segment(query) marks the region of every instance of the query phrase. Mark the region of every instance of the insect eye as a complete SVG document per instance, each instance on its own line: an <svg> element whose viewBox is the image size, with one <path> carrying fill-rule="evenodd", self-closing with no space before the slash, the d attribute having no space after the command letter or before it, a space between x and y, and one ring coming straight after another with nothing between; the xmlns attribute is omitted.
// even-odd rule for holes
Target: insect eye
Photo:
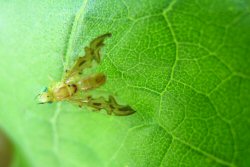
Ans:
<svg viewBox="0 0 250 167"><path fill-rule="evenodd" d="M47 92L48 90L48 88L46 86L43 91L43 92Z"/></svg>

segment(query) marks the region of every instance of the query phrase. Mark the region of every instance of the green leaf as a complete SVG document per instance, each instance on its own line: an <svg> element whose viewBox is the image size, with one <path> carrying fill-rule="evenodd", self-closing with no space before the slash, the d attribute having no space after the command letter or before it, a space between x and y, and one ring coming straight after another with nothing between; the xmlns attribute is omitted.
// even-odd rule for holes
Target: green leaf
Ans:
<svg viewBox="0 0 250 167"><path fill-rule="evenodd" d="M161 0L117 1L113 0L83 1L7 1L1 0L0 13L0 67L1 73L0 90L0 125L10 137L16 148L16 154L14 159L13 166L51 167L62 166L87 167L148 166L209 166L245 167L250 166L250 132L250 70L249 65L250 21L249 0L196 0ZM83 49L93 38L110 31L114 37L106 40L106 46L102 49L103 60L101 66L97 69L106 73L108 77L107 83L101 90L115 94L119 100L132 106L137 112L133 115L125 117L108 116L104 113L94 113L85 108L81 109L66 102L52 104L38 105L34 99L41 89L50 83L49 76L59 81L64 71L83 51Z"/></svg>

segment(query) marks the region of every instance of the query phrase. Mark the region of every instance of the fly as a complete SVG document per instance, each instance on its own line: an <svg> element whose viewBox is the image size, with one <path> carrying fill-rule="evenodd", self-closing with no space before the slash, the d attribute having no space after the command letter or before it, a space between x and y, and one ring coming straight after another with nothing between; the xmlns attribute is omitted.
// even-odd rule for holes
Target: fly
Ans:
<svg viewBox="0 0 250 167"><path fill-rule="evenodd" d="M103 73L96 73L83 78L81 74L83 70L92 67L94 62L100 65L101 59L100 50L104 45L104 41L107 37L111 37L111 33L107 33L100 36L91 41L89 45L84 48L85 52L85 56L78 58L70 70L66 70L66 71L61 81L51 85L50 87L45 89L42 93L38 95L38 100L40 104L57 102L62 101L66 101L74 103L81 107L86 106L90 107L96 111L100 111L102 109L106 110L109 115L113 114L119 116L123 116L130 115L136 112L128 105L122 105L118 104L114 97L110 94L108 100L103 97L94 98L92 95L89 95L89 91L99 87L106 83L107 76Z"/></svg>

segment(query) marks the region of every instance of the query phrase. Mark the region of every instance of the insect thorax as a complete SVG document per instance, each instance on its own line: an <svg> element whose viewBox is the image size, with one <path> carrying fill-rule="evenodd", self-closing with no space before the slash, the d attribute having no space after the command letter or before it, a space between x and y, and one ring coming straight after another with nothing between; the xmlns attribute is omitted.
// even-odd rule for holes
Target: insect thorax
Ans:
<svg viewBox="0 0 250 167"><path fill-rule="evenodd" d="M54 86L53 92L54 98L59 101L62 100L63 100L72 96L77 92L77 86L73 84L69 85L65 84L61 84L57 85L55 88Z"/></svg>

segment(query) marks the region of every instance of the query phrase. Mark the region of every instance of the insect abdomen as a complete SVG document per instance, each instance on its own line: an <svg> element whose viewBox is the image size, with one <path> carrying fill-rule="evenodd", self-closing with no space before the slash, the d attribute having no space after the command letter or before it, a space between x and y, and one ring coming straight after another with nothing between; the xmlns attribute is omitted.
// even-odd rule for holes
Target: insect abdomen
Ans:
<svg viewBox="0 0 250 167"><path fill-rule="evenodd" d="M100 73L96 74L95 74L86 78L87 79L80 80L78 83L78 87L82 90L88 90L93 89L99 87L104 84L106 80L106 76L104 74Z"/></svg>

